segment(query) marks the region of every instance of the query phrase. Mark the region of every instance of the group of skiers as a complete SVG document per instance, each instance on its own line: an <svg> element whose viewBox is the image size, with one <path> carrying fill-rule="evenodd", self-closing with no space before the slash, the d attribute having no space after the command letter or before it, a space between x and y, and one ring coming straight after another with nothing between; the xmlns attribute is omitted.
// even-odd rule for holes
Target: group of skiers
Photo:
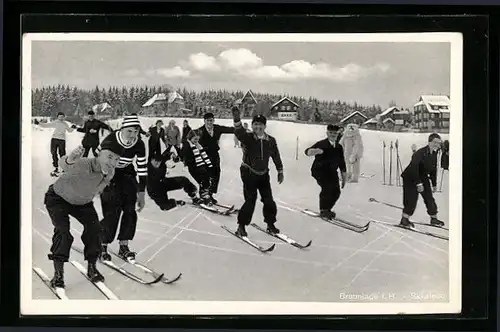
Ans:
<svg viewBox="0 0 500 332"><path fill-rule="evenodd" d="M269 162L271 158L277 170L277 182L281 184L284 180L284 169L276 139L266 132L267 119L261 115L254 116L251 123L252 131L242 125L239 108L232 107L233 126L216 125L213 113L204 114L204 125L193 131L185 120L182 135L172 120L166 129L160 119L145 133L136 114L125 116L118 130L112 131L110 127L98 120L89 111L89 119L82 128L67 125L62 114L58 114L58 120L43 126L55 128L51 143L53 164L59 177L49 188L45 196L45 204L54 225L54 232L49 257L54 263L55 272L51 284L55 287L64 287L64 263L68 261L73 238L70 232L69 215L84 225L82 240L85 246L84 255L88 263L88 277L93 281L104 281L103 277L96 268L97 259L110 260L108 245L113 242L118 231L119 250L118 255L125 259L135 259L135 253L130 250L128 244L135 236L138 213L145 207L145 191L162 210L169 210L186 202L168 198L168 191L182 189L192 200L193 204L217 205L215 197L218 191L221 172L219 150L219 141L222 134L233 134L241 145L243 153L240 174L243 185L244 203L238 212L236 236L247 237L246 228L251 222L255 209L258 191L263 204L263 217L269 233L276 234L280 232L275 225L277 221L277 206L272 195ZM320 217L334 220L336 216L332 210L340 196L341 190L348 181L348 164L359 162L359 158L346 158L341 141L350 129L344 130L341 126L329 124L326 128L326 138L315 143L304 151L306 156L314 157L310 173L321 189L319 196ZM442 224L437 217L437 208L431 191L435 189L436 151L442 146L439 134L431 134L428 145L414 152L411 162L402 174L404 207L401 225L412 226L409 220L415 209L418 193L422 195L433 224ZM182 161L199 187L183 176L166 177L167 169L166 162L169 158L176 162ZM75 130L85 133L81 146L65 156L65 132ZM95 196L100 196L103 219L99 221L93 202ZM99 143L98 131L102 128L112 132ZM149 153L146 157L146 146L140 135L148 136ZM168 148L161 153L160 139ZM95 158L85 158L91 148ZM135 158L137 170L132 165ZM341 179L337 178L340 169Z"/></svg>

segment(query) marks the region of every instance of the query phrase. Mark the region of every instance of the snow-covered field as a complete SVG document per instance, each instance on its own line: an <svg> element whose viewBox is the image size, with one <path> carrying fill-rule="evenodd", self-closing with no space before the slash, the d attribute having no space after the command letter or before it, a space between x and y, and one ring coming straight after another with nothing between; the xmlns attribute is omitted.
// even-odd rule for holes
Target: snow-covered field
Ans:
<svg viewBox="0 0 500 332"><path fill-rule="evenodd" d="M309 301L348 302L341 294L391 294L387 300L397 302L413 301L416 294L441 294L440 302L448 302L448 242L374 222L366 233L359 234L304 215L299 210L306 208L317 210L319 188L310 176L311 158L306 157L302 151L325 135L325 126L268 121L268 132L277 139L285 168L285 183L277 185L275 167L271 165L272 187L279 208L277 225L284 233L304 243L313 240L312 246L306 250L300 250L272 238L252 228L248 228L249 236L262 245L278 244L272 253L262 254L220 228L222 224L235 228L237 218L220 216L186 206L164 213L147 197L145 209L140 213L136 238L131 244L131 249L138 252L138 259L170 277L182 272L184 277L175 284L144 286L127 279L102 265L98 266L106 278L106 285L121 299L126 300ZM390 142L399 139L401 160L404 168L410 159L412 143L420 147L426 143L427 134L393 133L362 130L365 152L361 171L366 174L376 174L370 178L362 178L359 183L347 185L335 209L338 215L355 223L364 224L371 218L390 223L399 223L400 210L369 202L370 196L401 206L402 187L382 185L382 141ZM51 277L53 269L47 255L53 228L43 204L43 195L54 178L48 176L52 168L49 150L51 129L33 130L32 143L33 179L32 183L33 201L33 265L41 268ZM221 202L238 206L243 202L239 166L241 159L241 149L233 147L233 135L224 135L220 142L222 164L221 189L218 198ZM67 263L66 272L67 296L76 299L103 299L102 294L79 274L71 265ZM446 172L442 192L435 194L442 220L448 224L448 183ZM53 299L53 295L33 273L33 299ZM68 135L67 152L80 143L83 134L74 132ZM75 244L81 247L80 234L82 227L76 220L71 219ZM414 220L428 222L424 204L420 199ZM170 175L190 175L180 164L170 171ZM261 202L258 202L253 221L262 224ZM192 129L202 125L202 119L188 119ZM155 122L157 118L142 118L143 129ZM80 253L72 252L72 259L85 264ZM218 124L231 125L232 120L216 120ZM183 191L175 192L172 197L185 198ZM100 201L96 198L95 205L100 216ZM142 271L127 267L140 276ZM297 136L299 156L296 161ZM182 119L176 119L178 125L182 126ZM430 229L434 232L443 233L446 231Z"/></svg>

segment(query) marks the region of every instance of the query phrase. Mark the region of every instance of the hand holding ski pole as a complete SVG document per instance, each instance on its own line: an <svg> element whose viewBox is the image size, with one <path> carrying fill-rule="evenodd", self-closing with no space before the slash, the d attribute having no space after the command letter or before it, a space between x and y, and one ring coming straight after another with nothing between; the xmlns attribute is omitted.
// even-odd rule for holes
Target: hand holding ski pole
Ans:
<svg viewBox="0 0 500 332"><path fill-rule="evenodd" d="M278 183L281 184L283 183L284 179L284 174L283 172L279 172L278 175Z"/></svg>
<svg viewBox="0 0 500 332"><path fill-rule="evenodd" d="M137 211L140 212L141 212L145 205L145 192L139 192L137 195L137 203L138 207Z"/></svg>

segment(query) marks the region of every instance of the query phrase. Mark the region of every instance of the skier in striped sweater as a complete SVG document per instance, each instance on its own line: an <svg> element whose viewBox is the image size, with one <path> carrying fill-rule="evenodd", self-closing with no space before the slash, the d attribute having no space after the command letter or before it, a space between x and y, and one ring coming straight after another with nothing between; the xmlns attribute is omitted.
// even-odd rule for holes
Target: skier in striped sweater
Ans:
<svg viewBox="0 0 500 332"><path fill-rule="evenodd" d="M135 253L130 250L128 244L135 236L137 221L137 211L140 212L145 205L145 191L147 180L147 162L145 145L139 134L142 130L137 115L124 116L120 130L114 132L106 137L101 144L102 145L109 141L116 142L125 149L122 155L116 169L115 175L110 184L103 192L100 197L104 219L101 221L102 235L102 249L101 260L111 260L111 257L107 251L107 247L115 238L121 216L120 230L118 234L119 246L119 250L118 254L125 259L135 259ZM133 161L136 156L137 173L134 167ZM139 206L136 212L136 204ZM137 175L139 178L139 183L137 180Z"/></svg>
<svg viewBox="0 0 500 332"><path fill-rule="evenodd" d="M187 144L184 144L182 152L184 159L184 163L188 169L190 174L199 185L199 194L201 201L201 203L209 206L213 205L213 201L211 199L211 194L210 190L214 179L214 174L212 171L213 165L210 159L204 149L199 142L200 136L199 130L191 130L187 136Z"/></svg>

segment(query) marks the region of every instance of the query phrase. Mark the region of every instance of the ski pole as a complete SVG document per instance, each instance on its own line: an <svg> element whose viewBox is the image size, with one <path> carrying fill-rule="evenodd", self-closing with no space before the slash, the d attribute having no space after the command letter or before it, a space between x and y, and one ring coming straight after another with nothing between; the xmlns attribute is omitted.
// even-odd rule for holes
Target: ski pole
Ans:
<svg viewBox="0 0 500 332"><path fill-rule="evenodd" d="M384 140L383 142L383 185L387 185L386 184L385 178L386 180L385 171L385 151L386 145Z"/></svg>
<svg viewBox="0 0 500 332"><path fill-rule="evenodd" d="M445 169L443 167L442 172L440 183L440 187L439 190L441 193L442 189L442 186L444 174Z"/></svg>
<svg viewBox="0 0 500 332"><path fill-rule="evenodd" d="M392 183L392 156L393 146L393 142L391 141L390 149L390 153L389 170L389 184L391 187Z"/></svg>

